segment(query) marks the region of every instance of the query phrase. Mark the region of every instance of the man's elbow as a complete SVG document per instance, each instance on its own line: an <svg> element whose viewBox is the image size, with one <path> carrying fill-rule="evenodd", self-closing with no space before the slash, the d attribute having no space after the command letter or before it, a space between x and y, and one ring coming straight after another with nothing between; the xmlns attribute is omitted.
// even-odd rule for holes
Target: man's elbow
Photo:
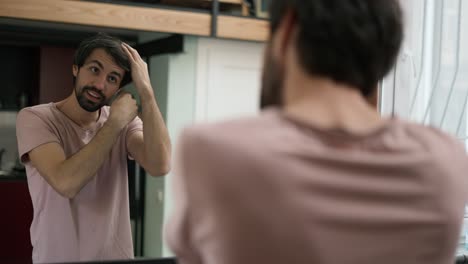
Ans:
<svg viewBox="0 0 468 264"><path fill-rule="evenodd" d="M64 182L60 183L58 183L54 184L53 188L54 188L56 192L64 198L68 199L72 199L77 195L79 191L68 184Z"/></svg>
<svg viewBox="0 0 468 264"><path fill-rule="evenodd" d="M49 184L58 194L64 198L68 199L72 199L79 193L79 189L73 186L70 181L68 181L62 177L59 177L60 174L50 174L45 176L46 180Z"/></svg>
<svg viewBox="0 0 468 264"><path fill-rule="evenodd" d="M75 196L79 193L71 190L64 190L58 193L63 197L67 199L71 199L75 198Z"/></svg>
<svg viewBox="0 0 468 264"><path fill-rule="evenodd" d="M156 177L167 175L170 171L171 168L170 167L169 163L165 164L161 165L163 166L151 166L151 168L148 168L147 171L151 176Z"/></svg>

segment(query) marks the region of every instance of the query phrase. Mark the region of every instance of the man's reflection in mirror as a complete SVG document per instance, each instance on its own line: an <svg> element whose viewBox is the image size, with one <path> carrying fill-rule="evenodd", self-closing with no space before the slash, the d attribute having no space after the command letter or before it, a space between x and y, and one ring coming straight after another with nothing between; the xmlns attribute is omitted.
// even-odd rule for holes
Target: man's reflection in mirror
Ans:
<svg viewBox="0 0 468 264"><path fill-rule="evenodd" d="M113 37L101 33L82 41L76 51L71 71L75 80L70 86L70 95L62 101L25 108L19 112L17 119L17 134L19 155L26 168L29 189L33 205L34 214L30 232L33 249L32 260L36 263L43 263L133 258L134 254L130 223L127 169L127 157L134 159L150 174L155 176L164 175L170 170L171 145L167 130L155 99L146 64L135 49ZM141 99L140 112L136 100L121 87L132 81Z"/></svg>

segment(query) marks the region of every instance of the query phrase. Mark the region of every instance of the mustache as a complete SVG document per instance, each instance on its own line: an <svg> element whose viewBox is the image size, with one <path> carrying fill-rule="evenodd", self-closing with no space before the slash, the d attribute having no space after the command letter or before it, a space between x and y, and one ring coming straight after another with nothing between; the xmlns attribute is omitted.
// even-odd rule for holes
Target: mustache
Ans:
<svg viewBox="0 0 468 264"><path fill-rule="evenodd" d="M104 100L106 99L105 95L98 89L93 86L84 86L82 90L82 94L83 93L88 90L92 91L100 95L100 97Z"/></svg>

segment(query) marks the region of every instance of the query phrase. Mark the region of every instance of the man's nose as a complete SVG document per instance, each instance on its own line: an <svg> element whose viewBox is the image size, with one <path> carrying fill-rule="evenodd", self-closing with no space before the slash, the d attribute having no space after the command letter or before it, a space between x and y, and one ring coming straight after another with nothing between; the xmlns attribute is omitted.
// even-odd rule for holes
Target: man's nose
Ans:
<svg viewBox="0 0 468 264"><path fill-rule="evenodd" d="M106 81L106 77L104 76L99 76L99 77L95 79L94 84L95 88L100 90L104 90Z"/></svg>

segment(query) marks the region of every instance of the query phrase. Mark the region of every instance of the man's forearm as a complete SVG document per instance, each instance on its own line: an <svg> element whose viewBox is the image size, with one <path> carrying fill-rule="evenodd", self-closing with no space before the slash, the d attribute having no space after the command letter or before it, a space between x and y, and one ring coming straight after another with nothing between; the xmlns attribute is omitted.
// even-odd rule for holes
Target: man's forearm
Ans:
<svg viewBox="0 0 468 264"><path fill-rule="evenodd" d="M104 162L118 137L120 133L121 128L117 127L109 121L107 121L90 142L79 151L62 163L56 171L57 176L55 178L60 180L59 185L68 198L73 198L95 175Z"/></svg>
<svg viewBox="0 0 468 264"><path fill-rule="evenodd" d="M139 133L130 138L127 142L131 142L127 146L139 164L143 166L147 172L154 176L158 176L166 174L170 168L171 145L167 129L162 116L157 105L152 87L146 62L142 59L137 50L123 42L122 47L128 56L131 66L131 73L133 82L141 100L142 112L140 116L143 122L143 136Z"/></svg>
<svg viewBox="0 0 468 264"><path fill-rule="evenodd" d="M169 170L170 165L171 145L167 129L162 116L156 102L154 95L152 91L147 91L146 94L140 94L142 107L141 118L143 122L144 148L144 156L145 164L141 164L148 172L154 176L165 175Z"/></svg>

